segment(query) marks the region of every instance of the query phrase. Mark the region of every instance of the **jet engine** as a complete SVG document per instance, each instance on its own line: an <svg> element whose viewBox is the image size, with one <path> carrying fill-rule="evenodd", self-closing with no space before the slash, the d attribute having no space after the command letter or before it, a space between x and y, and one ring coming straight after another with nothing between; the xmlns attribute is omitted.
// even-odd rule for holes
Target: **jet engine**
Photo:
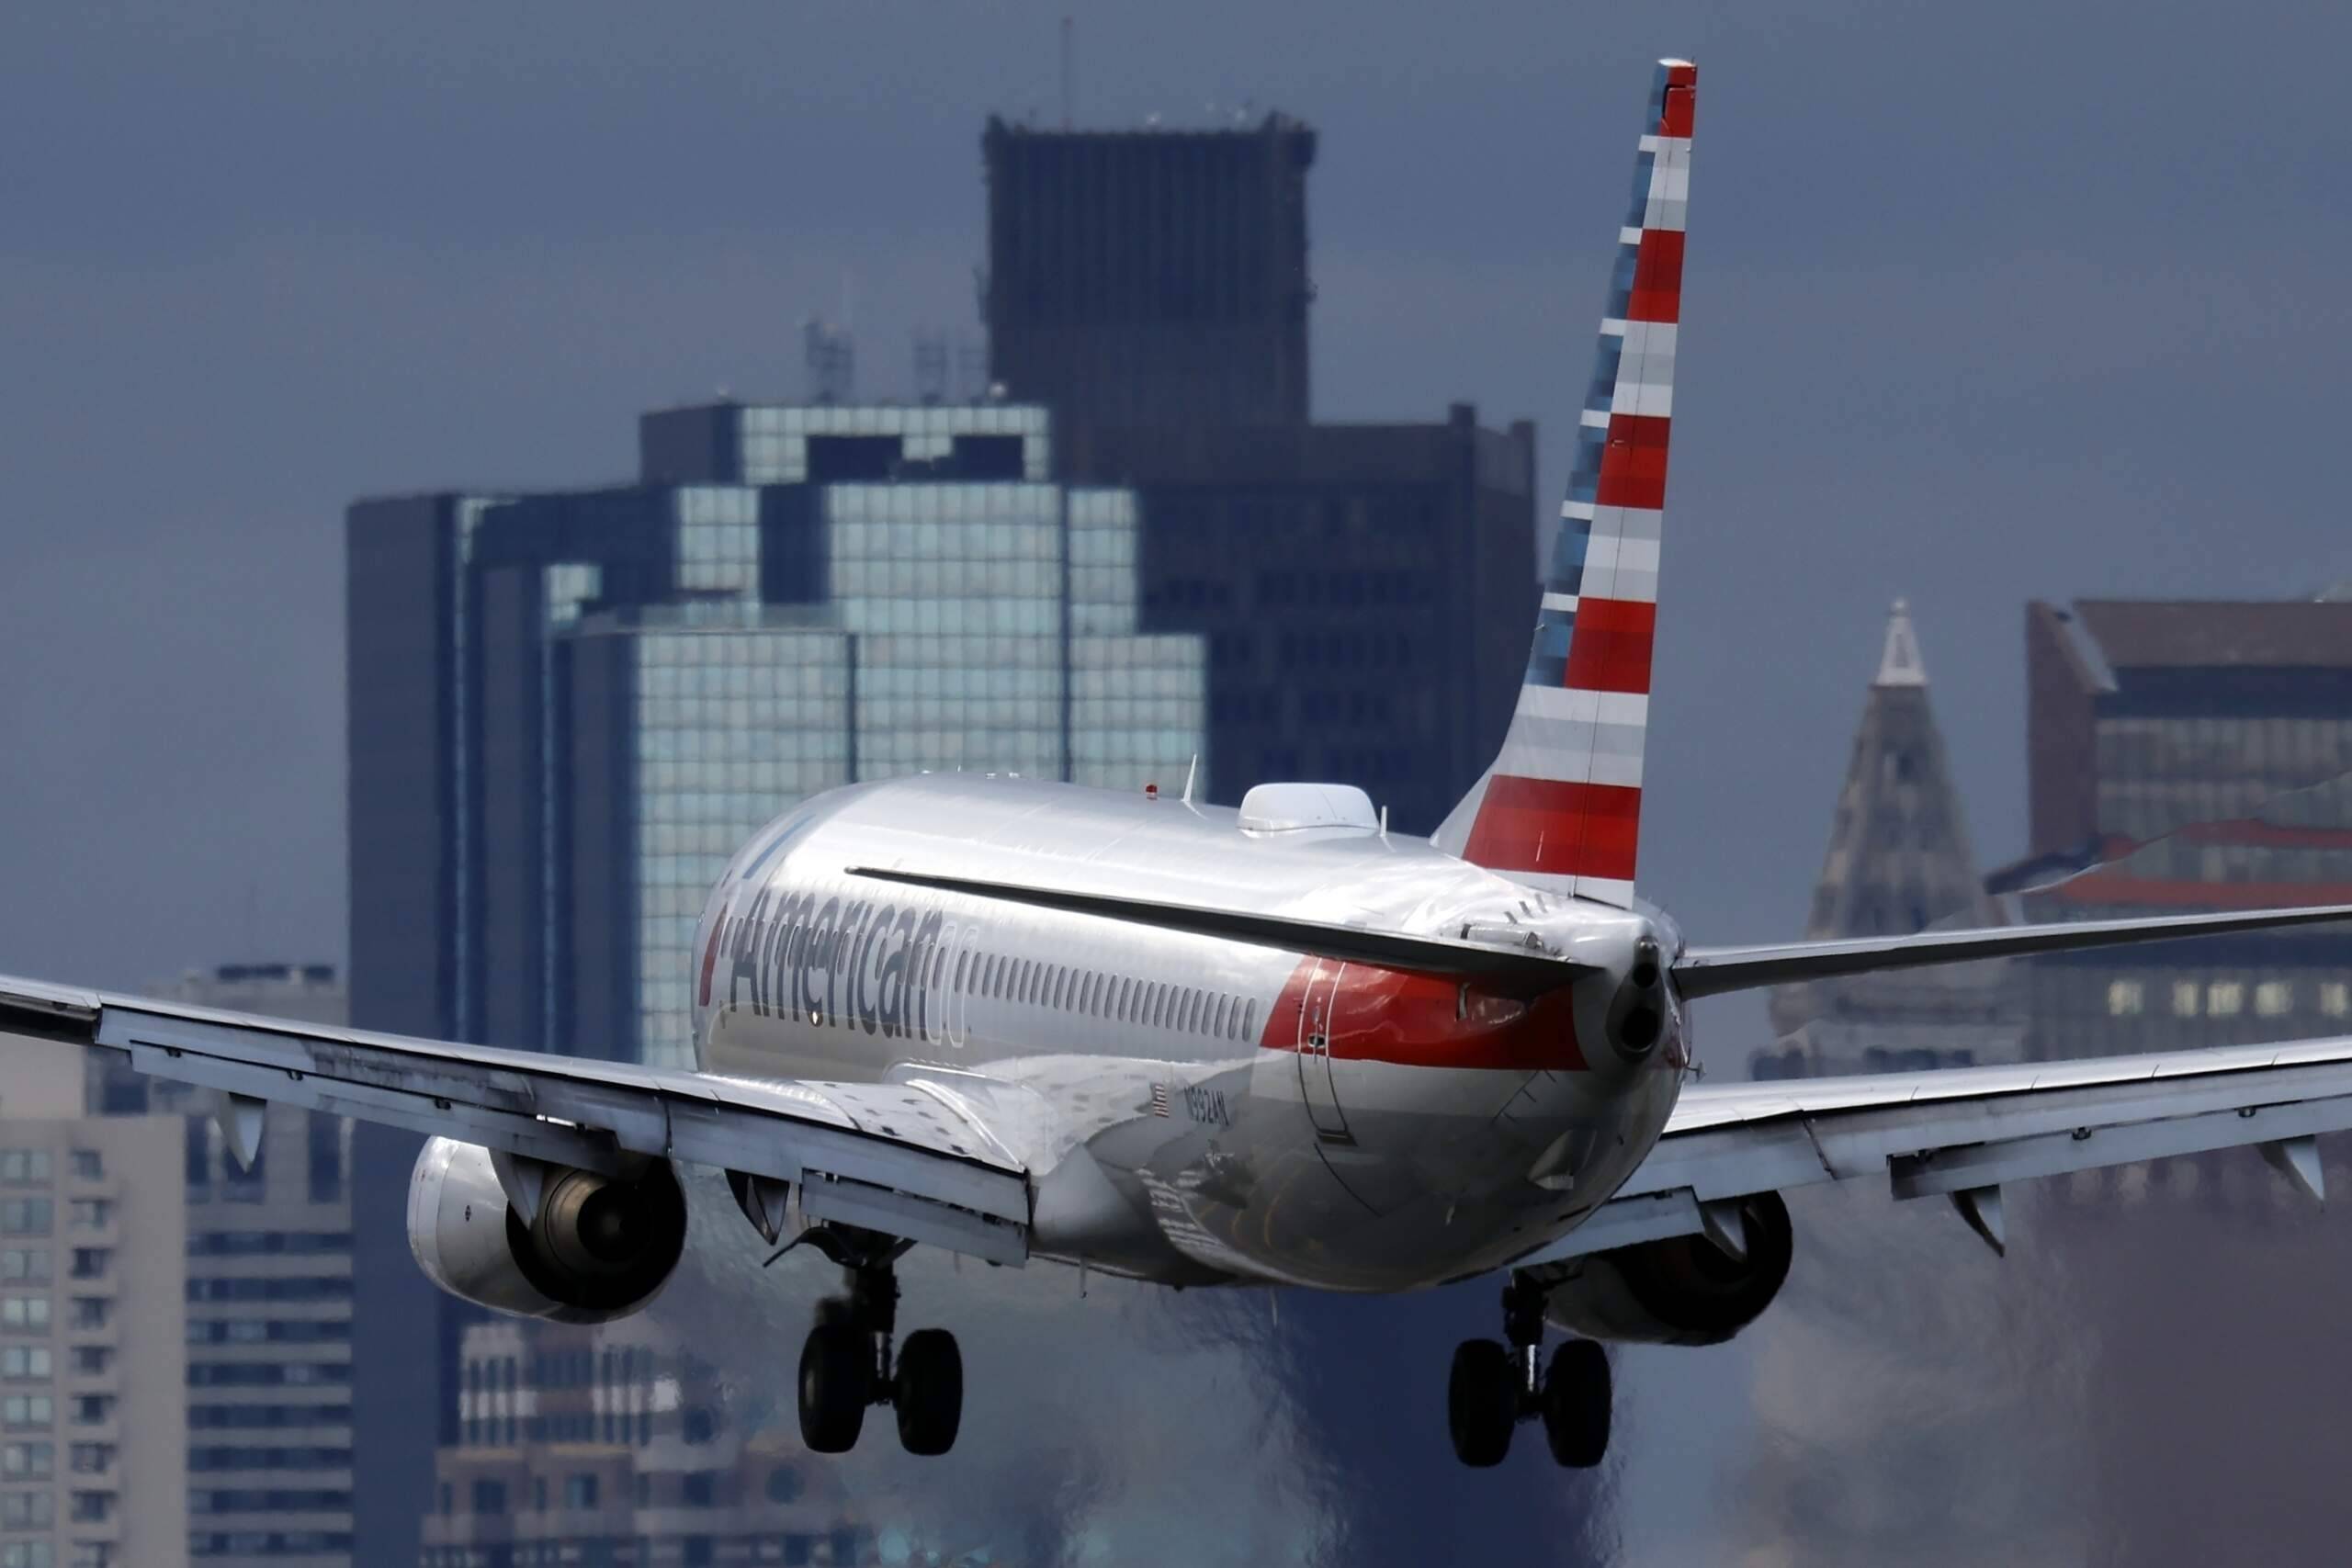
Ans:
<svg viewBox="0 0 2352 1568"><path fill-rule="evenodd" d="M1544 1265L1526 1270L1546 1288L1545 1317L1562 1329L1603 1341L1710 1345L1728 1340L1755 1319L1773 1301L1785 1280L1792 1257L1792 1232L1785 1204L1777 1193L1768 1191L1738 1200L1738 1224L1724 1234L1738 1244L1737 1256L1721 1241L1700 1233L1675 1236Z"/></svg>
<svg viewBox="0 0 2352 1568"><path fill-rule="evenodd" d="M475 1303L519 1315L583 1323L609 1321L643 1307L669 1280L684 1250L687 1212L679 1181L667 1160L649 1160L620 1177L532 1161L516 1161L507 1170L524 1202L512 1200L491 1150L448 1138L428 1141L411 1176L407 1223L413 1253L424 1274L442 1289Z"/></svg>

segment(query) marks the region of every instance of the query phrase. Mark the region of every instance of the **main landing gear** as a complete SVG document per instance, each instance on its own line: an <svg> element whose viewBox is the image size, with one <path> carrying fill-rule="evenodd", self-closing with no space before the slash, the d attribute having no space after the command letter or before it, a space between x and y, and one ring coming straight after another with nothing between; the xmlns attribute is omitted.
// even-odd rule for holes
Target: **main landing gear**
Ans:
<svg viewBox="0 0 2352 1568"><path fill-rule="evenodd" d="M1597 1467L1607 1450L1612 1398L1611 1368L1603 1347L1591 1340L1568 1340L1555 1349L1546 1371L1541 1365L1544 1291L1515 1270L1502 1294L1507 1345L1489 1339L1464 1340L1453 1354L1448 1393L1448 1427L1457 1457L1466 1465L1484 1468L1502 1462L1517 1423L1540 1417L1554 1460L1567 1468Z"/></svg>
<svg viewBox="0 0 2352 1568"><path fill-rule="evenodd" d="M803 1235L844 1270L848 1294L821 1300L801 1356L798 1377L798 1413L804 1440L814 1452L841 1453L855 1446L869 1405L893 1406L901 1444L910 1454L943 1455L952 1448L959 1428L963 1389L960 1352L953 1334L933 1327L914 1332L893 1349L899 1289L894 1266L911 1243L848 1226L823 1226Z"/></svg>

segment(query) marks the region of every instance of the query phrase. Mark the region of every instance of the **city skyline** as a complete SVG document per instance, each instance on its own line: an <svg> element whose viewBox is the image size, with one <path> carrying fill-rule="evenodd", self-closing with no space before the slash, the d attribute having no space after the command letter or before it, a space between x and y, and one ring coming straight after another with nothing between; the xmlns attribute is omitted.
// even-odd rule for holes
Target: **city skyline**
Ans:
<svg viewBox="0 0 2352 1568"><path fill-rule="evenodd" d="M2352 330L2331 277L2345 220L2324 197L2346 133L2302 98L2278 103L2269 54L2236 34L2200 51L2062 20L2011 46L2017 18L1902 18L1888 39L1838 6L1766 21L1702 12L1578 23L1501 6L1447 24L1377 6L1350 26L1210 11L1185 39L1138 9L1080 21L1080 127L1220 126L1281 110L1317 138L1307 225L1315 419L1380 428L1458 400L1536 425L1537 516L1560 495L1606 248L1589 216L1619 205L1629 67L1671 46L1704 60L1713 82L1664 605L1643 882L1704 942L1792 937L1801 929L1876 617L1907 593L1936 652L1937 712L1969 840L1994 864L2029 848L2018 606L2075 596L2293 598L2352 574L2325 473L2324 420ZM289 12L242 28L174 20L80 35L71 20L0 61L49 52L50 72L0 64L29 133L0 159L32 221L0 248L0 330L47 374L10 378L0 423L21 511L0 542L19 604L0 631L0 725L38 739L0 766L0 807L34 828L0 846L3 969L130 987L188 963L279 951L343 962L345 681L337 511L352 497L433 481L486 496L615 478L625 420L645 407L792 390L804 318L840 317L859 343L861 400L921 383L919 335L978 333L972 264L987 253L975 152L989 113L1056 125L1053 17L1004 24L767 17L653 33L617 14L544 36L497 17L353 29ZM1111 1357L1142 1321L1153 1351L1206 1374L1179 1403L1198 1420L1237 1380L1254 1428L1327 1469L1260 1517L1274 1531L1361 1503L1350 1531L1527 1540L1574 1521L1666 1561L1720 1524L1660 1506L1737 1460L1747 1370L1736 1353L1626 1358L1627 1419L1653 1461L1488 1515L1469 1487L1440 1488L1409 1521L1383 1482L1424 1448L1371 1454L1349 1417L1374 1391L1337 1387L1312 1350L1453 1327L1492 1296L1487 1281L1385 1307L1312 1298L1245 1332L1259 1303L1136 1312L1130 1298L1042 1320ZM1011 1505L1131 1532L1157 1506L1148 1440L1104 1455L1092 1495ZM1704 1059L1728 1077L1770 1035L1759 1004L1705 1009ZM1034 1300L985 1290L968 1322L980 1338L1038 1335ZM394 1268L410 1267L382 1192L354 1225ZM790 1287L752 1321L786 1343L806 1302ZM1212 1484L1238 1459L1154 1434ZM741 1385L763 1400L789 1368L759 1366ZM1123 1407L1087 1405L1069 1451ZM1435 1407L1418 1369L1394 1394ZM1227 802L1258 779L1211 773ZM1666 1422L1690 1450L1659 1463Z"/></svg>
<svg viewBox="0 0 2352 1568"><path fill-rule="evenodd" d="M1893 36L1848 37L1839 7L1745 22L1694 10L1589 22L1572 41L1531 14L1498 6L1430 46L1421 20L1378 9L1333 37L1311 15L1250 23L1212 11L1179 38L1137 11L1090 13L1078 33L1080 123L1187 122L1194 99L1290 111L1319 133L1311 221L1318 417L1390 418L1446 389L1543 423L1539 494L1554 494L1602 244L1572 219L1614 197L1623 62L1648 58L1661 36L1715 62L1727 138L1704 173L1706 258L1692 270L1690 373L1658 677L1656 883L1720 939L1782 935L1799 924L1853 669L1851 643L1787 628L1863 624L1900 592L1939 630L1948 735L1974 840L1995 858L2024 841L2014 604L2066 593L2290 595L2345 575L2314 423L2347 329L2326 266L2342 219L2305 195L2341 155L2342 130L2273 95L2254 35L2163 46L2156 17L2125 64L2082 72L2113 40L2041 20L2034 51L1998 49L2003 18L1907 18ZM21 161L63 134L76 155L11 167L26 216L7 249L12 334L49 374L0 410L23 521L0 535L0 563L26 591L0 654L43 679L10 686L0 717L56 742L0 778L41 831L0 846L0 878L56 890L40 917L0 910L0 937L28 967L133 985L217 933L222 909L178 893L126 906L85 886L144 873L187 892L226 888L256 952L303 944L340 909L334 511L345 498L417 478L570 480L596 471L623 421L648 401L797 382L797 322L852 299L871 374L914 329L975 321L970 270L983 252L976 145L988 111L1056 119L1053 23L906 36L880 20L679 39L636 51L628 30L543 39L573 72L520 76L496 62L532 55L503 21L362 38L288 10L243 34L173 25L112 34L71 20L8 52ZM789 203L745 201L738 146L818 136L856 155L808 161ZM792 58L791 39L909 92L886 102L810 79L775 92L750 61ZM626 172L682 141L718 150L717 167L637 184L661 199L616 209L590 171ZM71 134L101 105L170 118L176 152L141 166L107 137ZM615 117L590 64L621 59L671 86ZM138 462L91 486L99 410L142 433ZM201 832L136 784L165 753ZM1741 790L1722 789L1706 760L1727 739L1752 765ZM2261 364L2264 412L2205 394ZM1924 85L1870 66L1906 52L1939 62ZM450 101L440 83L487 71L503 90ZM537 126L599 124L560 154ZM121 724L91 731L77 718L110 704ZM366 202L326 169L368 171ZM2224 514L2243 549L2204 545Z"/></svg>

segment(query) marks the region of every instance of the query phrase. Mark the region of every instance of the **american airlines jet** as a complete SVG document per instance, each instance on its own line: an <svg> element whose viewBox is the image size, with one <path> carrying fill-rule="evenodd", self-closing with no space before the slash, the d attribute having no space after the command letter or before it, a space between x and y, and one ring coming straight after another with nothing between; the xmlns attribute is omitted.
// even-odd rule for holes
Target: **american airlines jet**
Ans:
<svg viewBox="0 0 2352 1568"><path fill-rule="evenodd" d="M1528 1421L1564 1466L1598 1464L1610 1435L1610 1341L1717 1343L1773 1301L1792 1257L1785 1189L1837 1179L1881 1183L1896 1201L1942 1196L1997 1250L2007 1182L2153 1157L2254 1144L2315 1196L2322 1181L2314 1135L2352 1127L2352 1040L1775 1085L1693 1085L1690 1008L1703 997L1800 979L2346 918L2352 906L1730 949L1701 946L1634 890L1697 72L1667 60L1652 86L1576 465L1513 722L1492 766L1430 840L1392 834L1362 791L1336 783L1261 784L1236 807L1017 779L932 775L856 784L808 800L745 843L709 896L691 958L695 1070L668 1070L274 1021L30 981L0 979L0 1026L114 1053L140 1071L211 1089L226 1143L249 1162L269 1103L347 1114L431 1134L412 1178L407 1223L417 1262L441 1288L503 1312L581 1322L638 1312L670 1280L685 1242L684 1165L721 1169L753 1244L810 1247L844 1274L808 1332L799 1364L798 1418L811 1449L851 1449L871 1407L888 1406L909 1451L944 1454L958 1433L964 1375L956 1338L933 1326L897 1338L897 1260L918 1245L1011 1267L1045 1262L1183 1288L1240 1283L1391 1292L1500 1274L1500 1333L1454 1348L1445 1418L1462 1461L1492 1466Z"/></svg>

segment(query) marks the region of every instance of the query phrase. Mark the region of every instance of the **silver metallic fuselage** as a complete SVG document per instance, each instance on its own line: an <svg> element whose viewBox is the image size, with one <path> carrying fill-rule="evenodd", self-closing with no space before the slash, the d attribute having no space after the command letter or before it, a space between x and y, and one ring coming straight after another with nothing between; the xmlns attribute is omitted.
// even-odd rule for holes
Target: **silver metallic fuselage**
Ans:
<svg viewBox="0 0 2352 1568"><path fill-rule="evenodd" d="M694 1032L701 1066L720 1074L868 1083L916 1077L968 1107L1038 1184L1032 1247L1039 1256L1180 1284L1248 1278L1364 1292L1417 1288L1493 1269L1574 1227L1633 1173L1666 1123L1688 1062L1686 1020L1673 1001L1656 1045L1630 1053L1610 1043L1608 974L1534 996L1099 918L856 877L848 869L868 865L1437 933L1531 933L1555 952L1623 952L1635 927L1677 952L1679 934L1654 909L1630 913L1543 895L1410 838L1344 828L1245 833L1232 809L1035 781L956 773L853 786L820 796L767 827L743 848L709 899L694 947Z"/></svg>

